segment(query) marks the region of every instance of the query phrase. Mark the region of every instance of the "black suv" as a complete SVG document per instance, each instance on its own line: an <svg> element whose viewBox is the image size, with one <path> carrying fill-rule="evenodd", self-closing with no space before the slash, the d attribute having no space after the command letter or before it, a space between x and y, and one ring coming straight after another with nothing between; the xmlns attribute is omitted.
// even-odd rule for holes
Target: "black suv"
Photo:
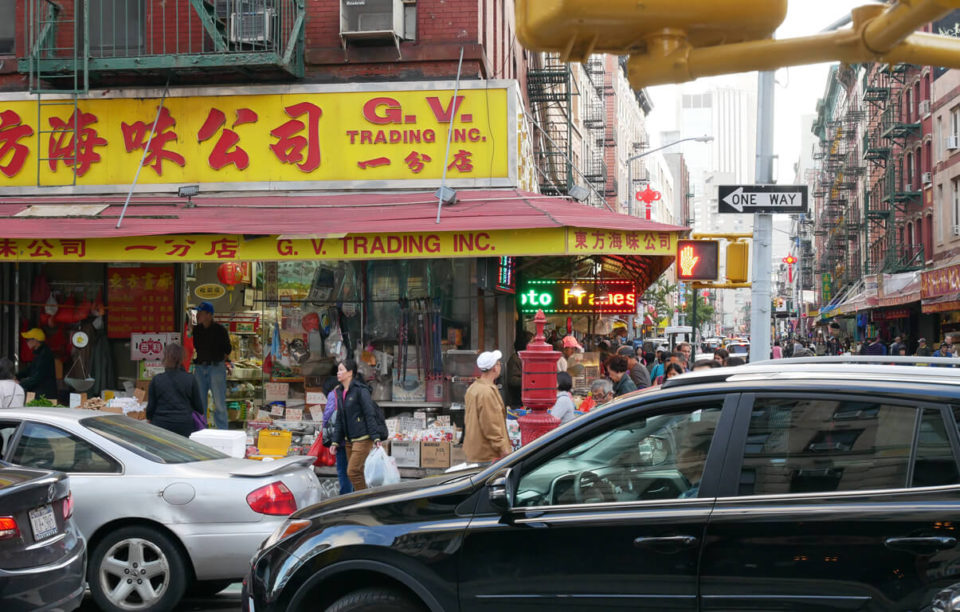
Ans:
<svg viewBox="0 0 960 612"><path fill-rule="evenodd" d="M662 389L637 392L577 419L484 470L424 479L342 497L299 511L258 551L245 584L244 607L257 612L288 610L614 610L940 611L960 610L960 454L960 369L915 366L907 357L795 359L707 371L673 378ZM923 358L923 364L956 365L956 360ZM881 365L895 360L912 365Z"/></svg>

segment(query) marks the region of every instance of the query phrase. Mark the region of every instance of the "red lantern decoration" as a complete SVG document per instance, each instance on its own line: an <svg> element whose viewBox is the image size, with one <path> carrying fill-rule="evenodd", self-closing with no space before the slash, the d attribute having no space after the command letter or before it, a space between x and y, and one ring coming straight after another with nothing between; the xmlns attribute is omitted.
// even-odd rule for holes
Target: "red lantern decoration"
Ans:
<svg viewBox="0 0 960 612"><path fill-rule="evenodd" d="M217 274L219 280L223 284L231 287L242 282L243 276L243 269L241 264L237 262L226 262L219 266Z"/></svg>

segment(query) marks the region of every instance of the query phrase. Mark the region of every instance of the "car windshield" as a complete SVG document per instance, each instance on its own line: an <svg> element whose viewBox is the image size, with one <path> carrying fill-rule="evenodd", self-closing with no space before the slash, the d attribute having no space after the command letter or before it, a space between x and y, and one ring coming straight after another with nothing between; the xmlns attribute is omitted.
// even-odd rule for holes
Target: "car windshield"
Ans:
<svg viewBox="0 0 960 612"><path fill-rule="evenodd" d="M80 421L81 425L142 457L154 462L168 464L176 464L229 458L226 454L159 427L121 415L111 415L86 418Z"/></svg>
<svg viewBox="0 0 960 612"><path fill-rule="evenodd" d="M749 352L749 345L730 345L727 347L729 353L739 353L744 354Z"/></svg>

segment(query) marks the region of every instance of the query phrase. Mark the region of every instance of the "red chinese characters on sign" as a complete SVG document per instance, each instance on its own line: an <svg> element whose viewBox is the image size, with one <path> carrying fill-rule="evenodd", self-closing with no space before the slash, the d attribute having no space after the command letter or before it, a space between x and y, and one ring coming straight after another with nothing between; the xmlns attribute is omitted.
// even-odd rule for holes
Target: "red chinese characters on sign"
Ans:
<svg viewBox="0 0 960 612"><path fill-rule="evenodd" d="M108 338L128 338L134 333L157 332L175 332L174 309L174 266L131 267L109 267L107 275L107 294L110 307L107 318Z"/></svg>
<svg viewBox="0 0 960 612"><path fill-rule="evenodd" d="M425 167L425 162L433 161L429 155L419 153L413 150L404 160L407 164L409 169L414 173L420 173Z"/></svg>
<svg viewBox="0 0 960 612"><path fill-rule="evenodd" d="M152 167L159 177L163 175L163 161L170 161L181 167L185 167L185 158L180 154L165 148L170 141L177 141L178 137L173 130L177 123L165 106L158 116L152 138L150 136L154 124L140 121L130 124L120 122L126 151L130 153L136 150L146 150L147 154L144 160L144 165Z"/></svg>
<svg viewBox="0 0 960 612"><path fill-rule="evenodd" d="M960 264L922 272L921 281L921 297L924 299L930 299L960 293Z"/></svg>
<svg viewBox="0 0 960 612"><path fill-rule="evenodd" d="M86 113L76 110L72 116L67 120L57 117L52 117L48 120L51 130L48 141L48 163L51 170L56 173L58 162L63 162L65 166L74 168L77 177L82 177L88 172L92 164L101 161L101 155L94 150L107 145L107 140L100 137L96 129L90 126L99 120L93 113Z"/></svg>
<svg viewBox="0 0 960 612"><path fill-rule="evenodd" d="M17 242L12 239L5 238L0 240L0 259L10 259L18 257L18 249Z"/></svg>
<svg viewBox="0 0 960 612"><path fill-rule="evenodd" d="M320 167L321 155L319 136L319 121L322 116L322 109L311 103L303 102L285 108L286 114L292 118L269 133L279 140L269 146L280 162L287 164L297 163L297 167L304 172L311 172ZM307 124L297 118L307 115ZM298 134L306 129L306 137ZM307 152L305 160L303 152L305 148Z"/></svg>
<svg viewBox="0 0 960 612"><path fill-rule="evenodd" d="M17 175L21 171L29 153L29 148L18 141L35 134L31 126L23 125L20 116L12 110L0 111L0 172L11 178Z"/></svg>
<svg viewBox="0 0 960 612"><path fill-rule="evenodd" d="M245 170L249 165L249 156L246 151L238 146L240 138L238 134L231 129L224 129L208 159L209 165L217 171L233 163L239 170ZM226 124L226 117L223 111L216 108L212 108L198 134L198 142L205 142L214 136ZM254 123L258 120L258 115L249 108L237 109L237 117L231 127L235 128L239 125Z"/></svg>
<svg viewBox="0 0 960 612"><path fill-rule="evenodd" d="M471 159L472 157L472 153L461 149L454 155L454 159L447 167L447 169L455 169L462 173L473 172L473 167Z"/></svg>

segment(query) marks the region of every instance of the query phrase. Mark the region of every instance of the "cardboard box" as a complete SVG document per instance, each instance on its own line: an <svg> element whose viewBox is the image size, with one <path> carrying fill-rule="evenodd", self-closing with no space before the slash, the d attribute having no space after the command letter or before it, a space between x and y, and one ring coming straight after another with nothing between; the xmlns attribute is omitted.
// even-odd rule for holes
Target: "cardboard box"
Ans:
<svg viewBox="0 0 960 612"><path fill-rule="evenodd" d="M467 462L466 456L463 448L462 444L460 445L450 445L450 465L455 466Z"/></svg>
<svg viewBox="0 0 960 612"><path fill-rule="evenodd" d="M450 447L450 443L446 441L436 442L422 441L420 452L420 465L424 468L446 468L450 467L451 454Z"/></svg>
<svg viewBox="0 0 960 612"><path fill-rule="evenodd" d="M391 456L395 458L398 467L411 467L415 468L420 467L421 456L421 443L417 441L399 441L395 440L391 441L390 450Z"/></svg>
<svg viewBox="0 0 960 612"><path fill-rule="evenodd" d="M126 416L139 420L146 420L146 416L145 411L142 410L138 411L134 411L126 413Z"/></svg>

